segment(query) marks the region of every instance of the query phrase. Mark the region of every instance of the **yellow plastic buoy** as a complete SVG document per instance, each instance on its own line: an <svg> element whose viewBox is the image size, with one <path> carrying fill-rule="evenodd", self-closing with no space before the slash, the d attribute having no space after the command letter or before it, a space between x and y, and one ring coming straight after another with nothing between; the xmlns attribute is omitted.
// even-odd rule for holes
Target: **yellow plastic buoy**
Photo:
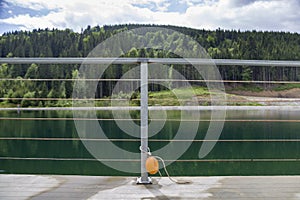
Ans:
<svg viewBox="0 0 300 200"><path fill-rule="evenodd" d="M151 156L147 158L146 163L146 169L149 174L155 174L157 173L159 169L159 165L158 161L155 157Z"/></svg>

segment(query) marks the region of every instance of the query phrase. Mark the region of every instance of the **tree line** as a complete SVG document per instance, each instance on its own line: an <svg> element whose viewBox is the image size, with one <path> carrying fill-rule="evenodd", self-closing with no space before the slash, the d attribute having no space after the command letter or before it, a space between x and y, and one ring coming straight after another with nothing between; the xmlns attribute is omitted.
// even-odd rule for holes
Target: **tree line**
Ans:
<svg viewBox="0 0 300 200"><path fill-rule="evenodd" d="M79 33L75 32L70 29L61 30L55 29L36 29L32 31L19 31L4 33L0 38L0 57L86 57L98 44L117 33L135 28L151 26L172 29L192 38L200 44L212 58L233 59L300 60L300 37L298 33L280 32L225 30L219 29L212 31L201 29L193 29L184 27L166 26L146 25L124 24L126 25L102 26L88 27ZM25 64L15 65L2 64L0 67L0 79L15 78L15 80L0 80L0 98L71 98L73 89L73 81L25 81L21 79L45 79L49 78L60 79L75 79L78 75L79 65L66 65L62 66L57 64L43 65L33 63L30 65ZM219 68L223 80L272 80L297 81L300 79L300 75L297 68L289 67L275 67L227 66ZM155 43L160 42L167 46L173 45L175 52L180 52L187 48L197 48L191 44L186 44L185 38L175 33L164 36L158 31L144 35L148 41ZM166 52L162 50L148 49L139 49L133 48L126 52L122 52L124 57L177 57L173 52ZM105 71L103 78L119 78L134 67L129 65L120 65L116 67L112 66ZM99 82L95 96L99 98L110 96L116 82ZM181 73L187 79L201 79L190 66L183 66L171 65L171 69L175 69ZM8 103L22 103L22 106L49 106L60 102L28 101L23 101L10 99ZM149 90L158 91L166 88L157 84L151 84ZM168 69L165 73L172 79L172 72ZM128 87L135 87L139 83L133 82ZM174 87L181 85L178 83L174 83ZM152 41L152 37L160 41ZM118 46L118 40L114 46Z"/></svg>

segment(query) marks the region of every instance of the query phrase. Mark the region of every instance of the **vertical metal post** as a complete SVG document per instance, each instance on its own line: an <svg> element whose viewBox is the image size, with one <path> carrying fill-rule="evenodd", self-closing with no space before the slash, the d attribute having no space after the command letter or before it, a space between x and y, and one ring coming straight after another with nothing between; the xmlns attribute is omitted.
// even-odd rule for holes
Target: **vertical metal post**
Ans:
<svg viewBox="0 0 300 200"><path fill-rule="evenodd" d="M146 62L141 62L140 65L140 73L141 81L140 85L141 95L140 103L141 109L140 113L141 125L141 172L141 176L137 181L138 184L151 184L151 178L149 177L145 166L146 160L148 156L147 151L148 153L148 63Z"/></svg>

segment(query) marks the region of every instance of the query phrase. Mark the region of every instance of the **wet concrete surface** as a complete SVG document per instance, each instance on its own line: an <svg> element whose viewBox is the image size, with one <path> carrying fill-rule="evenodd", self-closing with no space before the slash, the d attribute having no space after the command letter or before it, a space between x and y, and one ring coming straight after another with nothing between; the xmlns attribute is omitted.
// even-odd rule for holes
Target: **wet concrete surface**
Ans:
<svg viewBox="0 0 300 200"><path fill-rule="evenodd" d="M115 177L83 176L61 176L53 175L49 176L39 175L0 175L0 199L16 200L23 199L45 200L62 199L89 199L93 200L100 199L131 199L150 200L155 199L162 200L175 199L173 200L186 199L206 199L210 200L215 199L300 199L300 176L255 176L205 177L175 177L178 179L192 181L188 184L177 184L170 181L167 177L162 178L156 177L153 178L153 184L147 185L136 185L136 177Z"/></svg>

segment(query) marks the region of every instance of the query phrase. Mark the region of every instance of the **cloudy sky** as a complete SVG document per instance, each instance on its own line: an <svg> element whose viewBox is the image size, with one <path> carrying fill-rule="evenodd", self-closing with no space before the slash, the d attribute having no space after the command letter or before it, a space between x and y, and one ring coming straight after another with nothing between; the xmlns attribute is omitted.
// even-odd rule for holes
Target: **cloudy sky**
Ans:
<svg viewBox="0 0 300 200"><path fill-rule="evenodd" d="M79 31L88 26L130 23L159 24L166 24L213 30L218 28L225 29L256 30L283 31L296 32L300 33L300 0L0 0L0 34L13 30L30 30L40 28L60 28L58 29L70 28L75 31Z"/></svg>

